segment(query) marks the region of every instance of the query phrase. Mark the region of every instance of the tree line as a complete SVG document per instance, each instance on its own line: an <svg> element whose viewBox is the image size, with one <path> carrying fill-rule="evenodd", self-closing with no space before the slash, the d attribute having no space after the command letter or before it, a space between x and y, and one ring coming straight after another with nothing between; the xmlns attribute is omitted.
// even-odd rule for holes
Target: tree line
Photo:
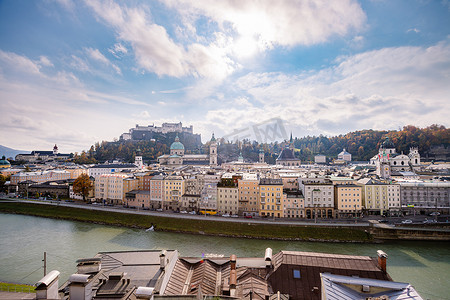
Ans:
<svg viewBox="0 0 450 300"><path fill-rule="evenodd" d="M328 137L323 135L298 138L293 139L296 156L304 162L314 162L314 155L321 154L334 159L345 148L352 156L352 160L359 161L367 161L377 153L382 142L388 137L393 143L399 153L403 152L407 155L410 147L417 147L421 154L426 153L433 146L442 145L447 149L450 144L450 130L441 125L433 125L423 128L409 125L400 130L360 130L341 135ZM89 150L74 154L74 162L81 164L104 162L110 160L119 159L125 162L133 162L139 149L145 163L157 162L159 156L169 153L171 144L175 138L175 133L158 137L155 141L130 141L98 142L91 146ZM246 161L258 161L260 149L265 153L265 159L267 163L273 164L281 151L289 145L289 141L275 142L268 144L261 144L255 141L246 140L237 142L230 142L218 138L218 147L219 163L229 161L236 160L241 152ZM186 153L209 153L209 142L201 146L189 140L180 133L180 141L185 145Z"/></svg>

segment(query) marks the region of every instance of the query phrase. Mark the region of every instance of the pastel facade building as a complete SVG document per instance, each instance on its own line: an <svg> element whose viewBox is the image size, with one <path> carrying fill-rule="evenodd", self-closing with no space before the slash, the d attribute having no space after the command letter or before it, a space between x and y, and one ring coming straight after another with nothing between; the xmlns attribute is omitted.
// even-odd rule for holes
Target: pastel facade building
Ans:
<svg viewBox="0 0 450 300"><path fill-rule="evenodd" d="M48 171L26 172L22 172L11 175L11 185L16 185L21 182L26 181L31 181L37 183L43 183L49 181L66 180L71 179L71 173L65 170L52 170Z"/></svg>
<svg viewBox="0 0 450 300"><path fill-rule="evenodd" d="M336 195L335 196L335 203L336 215L341 218L349 217L360 216L362 211L362 187L357 185L336 185L335 188Z"/></svg>
<svg viewBox="0 0 450 300"><path fill-rule="evenodd" d="M284 207L283 184L281 179L261 178L259 185L259 191L260 207L259 212L260 216L275 217L280 218L284 217Z"/></svg>
<svg viewBox="0 0 450 300"><path fill-rule="evenodd" d="M185 193L185 181L184 177L177 175L171 175L164 178L164 195L163 206L164 210L168 210L179 211L181 207L182 203L182 197Z"/></svg>
<svg viewBox="0 0 450 300"><path fill-rule="evenodd" d="M137 188L138 183L137 179L131 178L124 174L104 174L97 177L95 181L95 198L104 202L119 205L125 204L125 194L128 192Z"/></svg>
<svg viewBox="0 0 450 300"><path fill-rule="evenodd" d="M305 217L309 219L320 218L334 218L334 197L335 196L333 183L329 179L321 178L299 178L299 188L302 192L304 196Z"/></svg>
<svg viewBox="0 0 450 300"><path fill-rule="evenodd" d="M237 185L233 184L232 180L228 180L232 183L230 184L224 183L223 181L219 182L217 188L217 211L219 214L223 214L238 215L239 200L239 191Z"/></svg>
<svg viewBox="0 0 450 300"><path fill-rule="evenodd" d="M259 181L256 176L252 177L244 176L247 174L244 174L243 179L238 179L239 199L239 210L238 214L242 216L251 215L256 217L259 213Z"/></svg>
<svg viewBox="0 0 450 300"><path fill-rule="evenodd" d="M450 200L449 196L450 192L450 182L399 182L401 194L401 210L409 214L418 213L429 213L437 211L443 214L447 214L450 208Z"/></svg>
<svg viewBox="0 0 450 300"><path fill-rule="evenodd" d="M283 204L284 212L284 217L287 218L304 218L305 216L304 205L304 199L303 194L299 191L286 191L285 189L284 196L284 206Z"/></svg>

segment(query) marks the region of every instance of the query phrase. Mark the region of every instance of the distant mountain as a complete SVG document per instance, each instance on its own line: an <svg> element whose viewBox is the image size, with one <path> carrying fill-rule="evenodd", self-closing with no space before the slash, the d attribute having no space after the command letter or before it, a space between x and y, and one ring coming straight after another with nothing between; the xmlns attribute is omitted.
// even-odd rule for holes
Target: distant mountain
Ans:
<svg viewBox="0 0 450 300"><path fill-rule="evenodd" d="M26 154L31 152L29 151L18 150L6 147L2 145L0 145L0 159L3 155L7 158L11 158L14 159L17 154Z"/></svg>

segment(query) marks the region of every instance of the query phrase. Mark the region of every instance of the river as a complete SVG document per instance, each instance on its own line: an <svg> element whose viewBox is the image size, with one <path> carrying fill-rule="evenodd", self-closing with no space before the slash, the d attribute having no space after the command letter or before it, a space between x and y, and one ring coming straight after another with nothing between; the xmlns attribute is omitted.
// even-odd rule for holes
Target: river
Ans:
<svg viewBox="0 0 450 300"><path fill-rule="evenodd" d="M204 254L216 254L244 256L263 256L265 248L272 247L274 254L280 250L309 251L344 254L376 256L376 250L381 249L388 254L388 272L395 281L408 282L414 285L424 299L450 299L450 242L418 242L398 241L381 244L365 244L310 242L301 242L243 239L159 232L148 232L144 230L115 227L87 223L50 219L38 217L0 213L0 281L33 284L43 276L43 252L47 252L47 272L54 269L61 271L60 285L67 280L70 275L76 271L75 262L78 258L92 257L100 251L109 251L147 249L177 249L182 256L200 256Z"/></svg>

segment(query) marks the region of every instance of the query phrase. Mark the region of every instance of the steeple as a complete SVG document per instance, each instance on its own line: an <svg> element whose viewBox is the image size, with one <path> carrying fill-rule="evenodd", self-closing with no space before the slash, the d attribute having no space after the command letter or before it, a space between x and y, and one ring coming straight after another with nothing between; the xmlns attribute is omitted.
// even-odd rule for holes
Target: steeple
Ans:
<svg viewBox="0 0 450 300"><path fill-rule="evenodd" d="M215 167L216 167L218 162L217 151L217 143L213 132L210 144L210 152L209 156L210 162L210 166Z"/></svg>

